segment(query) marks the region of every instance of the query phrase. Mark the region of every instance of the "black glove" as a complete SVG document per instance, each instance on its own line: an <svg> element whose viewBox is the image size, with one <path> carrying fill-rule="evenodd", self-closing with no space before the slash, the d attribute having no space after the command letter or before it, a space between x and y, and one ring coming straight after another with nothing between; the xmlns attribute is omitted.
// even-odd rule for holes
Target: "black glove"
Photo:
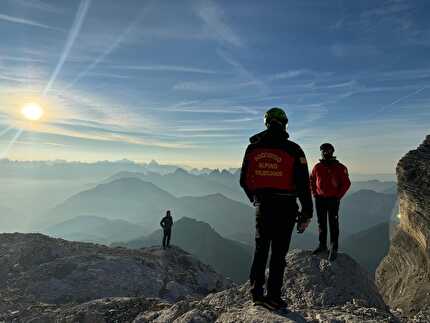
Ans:
<svg viewBox="0 0 430 323"><path fill-rule="evenodd" d="M302 234L307 228L310 222L311 218L304 216L303 213L299 212L297 220L297 233Z"/></svg>

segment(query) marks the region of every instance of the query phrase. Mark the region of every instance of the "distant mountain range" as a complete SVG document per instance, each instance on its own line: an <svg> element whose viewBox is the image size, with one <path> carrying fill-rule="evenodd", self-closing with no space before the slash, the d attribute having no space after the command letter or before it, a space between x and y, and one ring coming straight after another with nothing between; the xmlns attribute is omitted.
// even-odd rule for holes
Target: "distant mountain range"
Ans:
<svg viewBox="0 0 430 323"><path fill-rule="evenodd" d="M247 205L230 199L221 194L214 194L196 197L177 197L152 183L142 180L143 175L138 176L118 178L81 192L71 197L51 210L43 219L45 226L43 232L58 237L74 240L107 243L114 241L122 241L132 248L160 244L161 234L159 223L166 210L170 209L176 222L172 242L195 255L204 262L211 265L220 272L239 282L247 278L254 242L254 209ZM381 238L388 244L388 238L376 232L383 229L374 226L389 222L397 195L380 193L370 190L360 190L347 196L342 200L340 213L341 237L346 248L372 273L380 256L385 250L384 243L379 243L373 253L360 253L360 248L354 250L353 245L365 246L366 239ZM311 226L304 234L294 233L290 249L314 249L318 243L317 221L315 216ZM198 175L185 174L181 169L170 175L150 175L158 180L175 177L179 188L180 178L187 188L187 178L202 182L204 178L217 177L219 181L230 180L230 175L220 172L214 174Z"/></svg>
<svg viewBox="0 0 430 323"><path fill-rule="evenodd" d="M342 200L340 210L340 218L339 218L342 237L368 229L378 224L389 222L396 205L397 196L394 194L379 193L372 190L361 190L347 196Z"/></svg>
<svg viewBox="0 0 430 323"><path fill-rule="evenodd" d="M117 241L130 240L141 236L144 230L142 226L119 219L112 220L96 216L79 216L52 226L42 232L44 233L57 238L61 238L72 241L76 241L91 242L107 244Z"/></svg>
<svg viewBox="0 0 430 323"><path fill-rule="evenodd" d="M120 178L136 177L151 183L177 197L186 196L201 196L219 193L231 199L246 203L250 203L239 184L240 170L237 170L233 173L227 170L213 170L207 173L200 173L196 174L185 170L180 167L173 172L165 174L153 172L120 172L104 181L107 183ZM349 195L360 190L372 190L376 192L383 193L395 194L396 190L396 183L393 181L387 181L371 180L369 181L363 181L353 182L350 190L347 195Z"/></svg>
<svg viewBox="0 0 430 323"><path fill-rule="evenodd" d="M5 159L0 159L0 177L3 185L0 186L0 205L12 208L20 218L19 219L8 217L12 220L6 224L10 231L32 231L41 227L37 224L41 216L70 197L79 192L93 188L108 178L106 183L116 179L127 177L136 177L148 182L151 182L163 190L176 197L213 195L219 193L230 199L250 205L239 184L240 169L235 168L223 169L215 169L205 168L199 169L176 165L163 164L153 161L146 163L137 163L126 159L115 161L101 161L92 163L80 162L70 162L62 160L44 161L16 161ZM364 188L386 193L395 191L395 182L382 182L374 181L353 182L350 193Z"/></svg>
<svg viewBox="0 0 430 323"><path fill-rule="evenodd" d="M340 225L341 239L345 239L351 235L368 229L378 224L389 222L396 204L396 195L392 194L379 193L371 190L360 190L345 197L341 202L340 215L339 221ZM291 248L308 249L315 248L318 243L318 227L316 214L315 213L311 223L308 229L304 234L294 234L291 243ZM254 228L250 231L240 230L239 226L239 231L227 236L238 241L252 245L254 244Z"/></svg>
<svg viewBox="0 0 430 323"><path fill-rule="evenodd" d="M51 210L41 221L43 229L80 216L96 216L108 219L120 219L141 225L143 229L143 234L149 234L159 226L159 221L167 209L171 208L174 218L188 217L193 218L206 222L222 235L233 238L242 236L241 241L252 241L254 226L254 209L248 205L231 199L219 193L203 196L196 196L176 197L171 193L159 187L152 182L160 183L171 190L180 190L183 186L183 191L192 190L197 194L193 187L199 188L202 193L211 186L214 190L222 185L225 190L229 189L227 185L218 183L232 181L233 175L223 171L204 175L193 175L183 170L178 170L168 175L150 174L118 174L112 181L103 183L91 189L83 191L71 197ZM377 224L389 221L395 205L396 195L392 194L379 193L371 190L361 190L346 196L342 201L340 213L341 233L343 237L365 230ZM308 232L317 234L316 216ZM309 241L310 237L302 235L297 240ZM149 177L153 182L141 180ZM128 175L132 177L122 177Z"/></svg>
<svg viewBox="0 0 430 323"><path fill-rule="evenodd" d="M352 235L345 239L341 244L341 248L342 252L346 252L370 272L373 276L383 257L387 255L389 248L390 241L389 240L389 222L384 222L370 228Z"/></svg>
<svg viewBox="0 0 430 323"><path fill-rule="evenodd" d="M180 168L179 168L172 173L162 174L151 172L144 173L140 172L120 172L109 178L104 182L110 182L117 179L126 178L138 178L144 181L152 183L162 189L177 197L190 196L202 196L214 194L221 194L231 199L247 203L248 199L240 186L238 177L226 170L221 171L217 170L197 175Z"/></svg>
<svg viewBox="0 0 430 323"><path fill-rule="evenodd" d="M247 280L249 275L249 270L252 259L253 251L250 246L223 237L218 233L207 223L186 217L183 217L174 223L171 244L178 246L193 255L201 261L211 266L218 272L238 282L243 282ZM162 232L160 228L148 236L126 242L113 245L122 245L130 248L134 248L148 247L161 244Z"/></svg>
<svg viewBox="0 0 430 323"><path fill-rule="evenodd" d="M159 227L159 222L167 209L172 210L173 218L189 217L204 221L211 225L216 231L223 235L227 235L235 233L239 227L247 231L252 229L254 220L252 208L242 203L230 199L220 194L216 194L199 197L186 197L178 198L150 183L135 177L133 178L121 178L105 184L98 185L94 188L76 194L54 208L45 216L40 219L39 228L45 229L51 226L79 216L97 216L109 219L120 219L139 224L143 227L143 234L148 234Z"/></svg>
<svg viewBox="0 0 430 323"><path fill-rule="evenodd" d="M351 189L350 187L349 194L350 194L360 190L372 190L379 193L394 194L396 194L397 188L397 183L394 181L384 181L374 180L370 180L368 181L356 181L352 182Z"/></svg>
<svg viewBox="0 0 430 323"><path fill-rule="evenodd" d="M100 161L91 163L81 162L70 162L62 160L44 161L15 161L7 159L0 159L0 178L37 178L42 180L53 179L57 180L85 178L92 179L100 179L122 171L139 172L155 172L163 174L175 171L180 166L174 165L166 165L160 164L153 160L148 163L137 163L133 161L125 159L114 161Z"/></svg>

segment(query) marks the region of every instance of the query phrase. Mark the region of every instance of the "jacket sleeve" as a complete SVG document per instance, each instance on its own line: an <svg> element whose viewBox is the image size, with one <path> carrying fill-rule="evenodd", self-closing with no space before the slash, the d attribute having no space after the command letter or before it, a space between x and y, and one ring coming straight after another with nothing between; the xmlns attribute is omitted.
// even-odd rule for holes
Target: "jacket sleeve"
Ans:
<svg viewBox="0 0 430 323"><path fill-rule="evenodd" d="M254 195L252 191L247 187L246 182L247 169L248 165L249 164L248 159L250 148L250 146L248 146L245 153L241 169L240 178L240 184L242 188L243 188L247 196L251 203L255 202L254 201Z"/></svg>
<svg viewBox="0 0 430 323"><path fill-rule="evenodd" d="M163 229L165 226L165 218L163 217L160 223L160 225Z"/></svg>
<svg viewBox="0 0 430 323"><path fill-rule="evenodd" d="M303 216L307 218L312 218L313 212L313 203L311 194L309 173L308 168L307 161L303 150L299 147L294 166L294 176L296 187L298 197L302 208L301 209Z"/></svg>
<svg viewBox="0 0 430 323"><path fill-rule="evenodd" d="M316 167L315 165L310 176L310 183L311 191L313 196L317 196L316 178Z"/></svg>
<svg viewBox="0 0 430 323"><path fill-rule="evenodd" d="M339 171L340 181L341 184L339 190L338 198L341 199L346 193L349 189L351 185L351 183L349 177L347 168L343 165L342 166Z"/></svg>

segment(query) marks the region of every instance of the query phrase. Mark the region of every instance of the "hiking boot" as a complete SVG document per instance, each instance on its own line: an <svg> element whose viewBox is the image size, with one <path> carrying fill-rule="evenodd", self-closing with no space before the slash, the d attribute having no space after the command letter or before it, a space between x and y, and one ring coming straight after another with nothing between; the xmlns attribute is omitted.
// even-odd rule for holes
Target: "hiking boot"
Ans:
<svg viewBox="0 0 430 323"><path fill-rule="evenodd" d="M253 305L255 306L259 306L266 307L264 298L253 298Z"/></svg>
<svg viewBox="0 0 430 323"><path fill-rule="evenodd" d="M277 310L284 309L289 305L280 297L278 297L274 298L269 296L265 298L265 303L267 308L274 310Z"/></svg>
<svg viewBox="0 0 430 323"><path fill-rule="evenodd" d="M265 299L263 295L257 294L253 294L252 297L253 305L256 306L264 306Z"/></svg>
<svg viewBox="0 0 430 323"><path fill-rule="evenodd" d="M322 254L323 253L327 253L328 251L327 247L325 246L320 246L322 245L318 246L319 247L315 249L312 253L314 255Z"/></svg>
<svg viewBox="0 0 430 323"><path fill-rule="evenodd" d="M337 249L336 249L332 247L330 250L329 256L328 260L329 258L329 261L333 261L337 259Z"/></svg>

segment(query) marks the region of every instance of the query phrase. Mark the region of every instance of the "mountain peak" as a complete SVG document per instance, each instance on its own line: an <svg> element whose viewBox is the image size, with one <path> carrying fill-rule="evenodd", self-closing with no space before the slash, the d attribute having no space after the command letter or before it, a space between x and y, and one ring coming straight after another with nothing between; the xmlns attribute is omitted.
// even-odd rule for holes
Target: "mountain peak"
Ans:
<svg viewBox="0 0 430 323"><path fill-rule="evenodd" d="M159 164L156 160L152 160L147 164L150 166L159 166Z"/></svg>
<svg viewBox="0 0 430 323"><path fill-rule="evenodd" d="M177 168L174 172L173 174L176 175L189 175L188 171L184 170L186 169L181 168Z"/></svg>
<svg viewBox="0 0 430 323"><path fill-rule="evenodd" d="M208 174L212 176L217 176L221 174L220 170L218 168L213 170Z"/></svg>

